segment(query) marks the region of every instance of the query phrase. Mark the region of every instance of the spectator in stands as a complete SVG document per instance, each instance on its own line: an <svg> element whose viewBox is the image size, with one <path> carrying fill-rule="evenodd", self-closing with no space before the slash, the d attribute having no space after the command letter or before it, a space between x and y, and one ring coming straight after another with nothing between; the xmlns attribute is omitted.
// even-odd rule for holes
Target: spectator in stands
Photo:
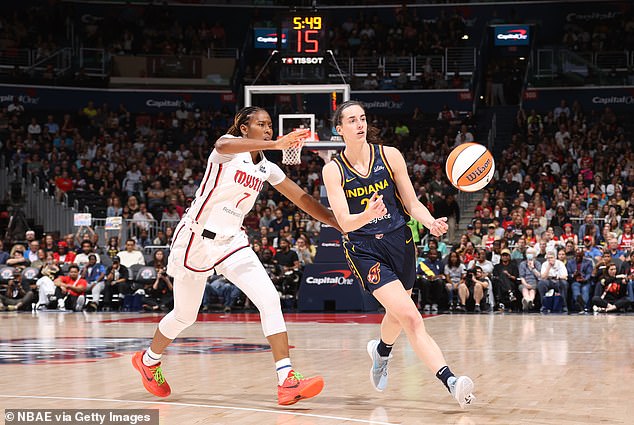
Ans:
<svg viewBox="0 0 634 425"><path fill-rule="evenodd" d="M312 264L314 259L314 253L311 249L310 241L306 236L302 234L296 240L295 245L293 249L297 254L300 262L300 266L302 269L308 264Z"/></svg>
<svg viewBox="0 0 634 425"><path fill-rule="evenodd" d="M475 232L474 225L469 223L466 227L466 235L468 238L474 245L479 246L481 245L482 241L481 237L476 234ZM481 223L480 221L480 225L481 227Z"/></svg>
<svg viewBox="0 0 634 425"><path fill-rule="evenodd" d="M118 217L122 215L123 210L121 204L120 198L117 196L115 196L109 199L111 203L108 207L106 211L106 217Z"/></svg>
<svg viewBox="0 0 634 425"><path fill-rule="evenodd" d="M87 289L87 283L85 279L81 278L79 267L75 264L71 264L69 268L68 275L58 277L54 282L54 283L57 288L55 293L58 300L58 308L62 310L78 311L82 311L85 301L85 293Z"/></svg>
<svg viewBox="0 0 634 425"><path fill-rule="evenodd" d="M596 295L592 298L593 308L595 312L613 312L621 310L624 311L630 306L631 302L628 297L627 288L627 284L624 277L617 276L617 266L613 263L607 263L607 274L598 281L597 288L600 295Z"/></svg>
<svg viewBox="0 0 634 425"><path fill-rule="evenodd" d="M0 311L8 310L13 311L22 309L26 309L30 310L34 295L33 288L35 286L35 282L31 285L32 287L24 288L22 282L22 277L21 272L16 270L14 273L12 278L8 280L5 288L0 288L2 293L0 296Z"/></svg>
<svg viewBox="0 0 634 425"><path fill-rule="evenodd" d="M589 307L591 288L592 290L592 283L593 265L591 260L584 256L584 251L581 249L577 249L574 259L567 262L566 266L568 277L568 282L571 288L572 298L580 312L587 312Z"/></svg>
<svg viewBox="0 0 634 425"><path fill-rule="evenodd" d="M600 259L602 255L602 251L599 247L595 246L593 237L588 235L583 238L584 251L584 255L592 260L596 263Z"/></svg>
<svg viewBox="0 0 634 425"><path fill-rule="evenodd" d="M67 241L63 240L58 242L57 247L57 252L54 253L54 259L56 264L59 265L66 263L66 264L70 264L74 263L76 255L74 251L69 251L69 245Z"/></svg>
<svg viewBox="0 0 634 425"><path fill-rule="evenodd" d="M563 226L564 233L559 237L560 241L564 242L565 244L569 239L576 247L578 244L578 236L573 231L573 225L570 223L565 223Z"/></svg>
<svg viewBox="0 0 634 425"><path fill-rule="evenodd" d="M205 293L203 299L203 311L210 311L211 299L216 298L222 299L223 311L227 313L231 312L233 306L242 292L222 275L212 275L208 280L205 287Z"/></svg>
<svg viewBox="0 0 634 425"><path fill-rule="evenodd" d="M286 230L290 229L290 224L287 219L288 218L284 217L282 209L278 208L275 211L275 217L269 224L269 230L274 234L278 234L282 229Z"/></svg>
<svg viewBox="0 0 634 425"><path fill-rule="evenodd" d="M135 213L132 218L132 224L135 229L135 233L139 234L142 230L149 231L152 221L154 221L154 216L148 211L145 203L141 202L139 206L139 211Z"/></svg>
<svg viewBox="0 0 634 425"><path fill-rule="evenodd" d="M154 254L151 263L156 269L156 277L155 281L149 284L144 286L145 296L142 305L145 310L154 311L160 310L165 311L170 310L173 303L173 283L171 277L167 275L166 267L167 265L167 260L163 251L159 249Z"/></svg>
<svg viewBox="0 0 634 425"><path fill-rule="evenodd" d="M619 236L618 241L618 248L626 252L634 252L634 235L632 232L632 224L628 223L624 223L623 228L623 233ZM1 245L0 248L1 251ZM1 265L1 260L0 263Z"/></svg>
<svg viewBox="0 0 634 425"><path fill-rule="evenodd" d="M125 250L119 251L117 255L122 266L124 266L128 269L136 264L145 265L145 261L143 255L141 251L137 250L136 243L134 239L128 239L125 244Z"/></svg>
<svg viewBox="0 0 634 425"><path fill-rule="evenodd" d="M473 270L477 266L481 268L485 277L491 277L494 269L493 263L487 259L487 251L479 247L476 252L476 257L472 260L466 264L466 270Z"/></svg>
<svg viewBox="0 0 634 425"><path fill-rule="evenodd" d="M526 240L524 236L520 236L515 245L511 253L511 259L518 263L522 261L526 258L526 254L528 247Z"/></svg>
<svg viewBox="0 0 634 425"><path fill-rule="evenodd" d="M46 308L49 304L49 298L55 294L56 287L53 281L59 272L59 268L52 263L52 261L44 267L41 272L41 277L37 280L35 284L38 294L36 309L39 310ZM57 304L54 304L50 307L56 308Z"/></svg>
<svg viewBox="0 0 634 425"><path fill-rule="evenodd" d="M618 239L612 235L607 241L607 247L603 250L609 252L613 260L613 261L617 260L621 262L627 261L625 257L626 253L622 250L619 247ZM619 268L619 274L621 271Z"/></svg>
<svg viewBox="0 0 634 425"><path fill-rule="evenodd" d="M494 242L499 239L496 235L496 230L497 226L493 223L489 223L487 226L487 234L482 237L481 247L485 249L490 251L492 249L493 245Z"/></svg>
<svg viewBox="0 0 634 425"><path fill-rule="evenodd" d="M33 240L28 243L28 248L24 253L24 257L28 259L31 263L37 260L38 258L39 242L38 240Z"/></svg>
<svg viewBox="0 0 634 425"><path fill-rule="evenodd" d="M594 222L594 218L593 214L586 214L584 218L584 222L579 228L578 234L579 240L584 240L585 236L592 236L594 241L599 241L601 236L599 228Z"/></svg>
<svg viewBox="0 0 634 425"><path fill-rule="evenodd" d="M443 287L447 279L444 273L445 266L439 256L439 252L435 249L430 249L427 253L424 259L419 258L417 269L417 285L420 291L421 297L417 304L419 308L422 304L424 313L438 312L438 305L441 300Z"/></svg>
<svg viewBox="0 0 634 425"><path fill-rule="evenodd" d="M458 296L457 291L465 276L466 269L459 256L457 252L453 251L448 254L447 264L445 265L444 274L446 278L446 282L445 286L449 297L449 309L454 310L456 305Z"/></svg>
<svg viewBox="0 0 634 425"><path fill-rule="evenodd" d="M85 240L81 242L81 253L77 254L73 262L79 266L81 271L89 262L89 255L95 255L96 259L96 263L100 263L99 255L94 252L93 245L90 240Z"/></svg>
<svg viewBox="0 0 634 425"><path fill-rule="evenodd" d="M563 312L568 313L567 303L568 281L567 283L568 274L565 266L561 261L556 258L556 252L552 251L548 251L546 255L546 261L542 264L540 276L540 280L538 283L538 289L542 305L541 312L543 313L547 312L547 308L544 305L544 298L546 293L549 289L553 289L561 295L563 303Z"/></svg>
<svg viewBox="0 0 634 425"><path fill-rule="evenodd" d="M25 251L26 251L24 246L20 244L15 244L12 248L10 252L10 258L6 260L6 265L13 267L21 271L26 267L30 266L30 262L24 255Z"/></svg>
<svg viewBox="0 0 634 425"><path fill-rule="evenodd" d="M5 251L4 250L4 243L1 238L0 241L0 265L4 265L10 257L10 254Z"/></svg>
<svg viewBox="0 0 634 425"><path fill-rule="evenodd" d="M481 267L476 266L472 269L467 271L465 279L464 278L459 286L459 294L460 304L456 310L463 312L466 311L466 303L467 299L472 298L475 303L474 312L479 314L482 310L481 303L485 296L485 291L491 287L491 281L485 276Z"/></svg>
<svg viewBox="0 0 634 425"><path fill-rule="evenodd" d="M518 268L520 282L519 289L522 295L522 307L525 312L532 310L534 306L534 301L539 280L541 277L541 265L535 258L535 250L531 247L526 254L526 260L520 262L519 269Z"/></svg>
<svg viewBox="0 0 634 425"><path fill-rule="evenodd" d="M62 170L62 175L55 177L53 184L54 184L56 190L55 194L57 202L61 202L65 193L70 191L74 189L74 184L67 170Z"/></svg>
<svg viewBox="0 0 634 425"><path fill-rule="evenodd" d="M517 299L516 295L518 291L519 271L515 262L511 260L511 251L507 248L503 248L500 253L501 258L499 263L494 266L492 274L492 279L494 295L500 310L513 309Z"/></svg>
<svg viewBox="0 0 634 425"><path fill-rule="evenodd" d="M128 281L129 273L128 268L121 264L119 256L115 256L112 260L112 264L106 271L103 292L104 295L103 300L99 307L104 311L110 311L112 307L113 297L114 294L118 294L121 285Z"/></svg>

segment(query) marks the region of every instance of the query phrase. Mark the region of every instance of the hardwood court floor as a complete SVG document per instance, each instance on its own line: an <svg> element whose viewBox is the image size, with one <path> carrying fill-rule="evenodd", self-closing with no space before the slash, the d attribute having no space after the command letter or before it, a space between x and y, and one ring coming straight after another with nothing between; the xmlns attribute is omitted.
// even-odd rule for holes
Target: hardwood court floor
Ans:
<svg viewBox="0 0 634 425"><path fill-rule="evenodd" d="M287 315L294 366L305 375L321 373L327 384L321 396L284 409L276 404L276 386L271 355L255 315L200 315L205 320L187 329L165 358L164 371L174 393L168 398L160 401L144 391L139 376L129 363L132 351L146 346L160 316L141 314L0 313L0 407L5 408L160 409L161 424L319 425L360 423L365 424L634 424L634 329L633 316L445 315L426 318L425 324L442 349L454 372L468 374L476 381L476 404L462 411L436 378L418 361L404 336L397 342L390 368L390 383L385 393L374 392L369 382L369 360L365 348L368 340L377 336L379 315Z"/></svg>

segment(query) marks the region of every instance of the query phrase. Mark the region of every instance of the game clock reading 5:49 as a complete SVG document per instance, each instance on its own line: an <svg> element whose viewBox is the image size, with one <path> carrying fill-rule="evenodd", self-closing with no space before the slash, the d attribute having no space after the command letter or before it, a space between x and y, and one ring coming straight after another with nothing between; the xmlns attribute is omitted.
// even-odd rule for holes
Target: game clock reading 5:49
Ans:
<svg viewBox="0 0 634 425"><path fill-rule="evenodd" d="M289 47L297 54L313 54L320 53L324 47L322 42L324 31L323 20L321 16L292 16L291 19L292 28Z"/></svg>

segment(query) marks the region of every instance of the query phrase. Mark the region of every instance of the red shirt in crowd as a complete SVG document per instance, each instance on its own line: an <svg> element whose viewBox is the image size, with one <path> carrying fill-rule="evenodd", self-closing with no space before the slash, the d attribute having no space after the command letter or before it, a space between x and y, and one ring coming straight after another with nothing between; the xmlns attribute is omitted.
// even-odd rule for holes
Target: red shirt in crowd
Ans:
<svg viewBox="0 0 634 425"><path fill-rule="evenodd" d="M64 284L74 286L86 288L87 286L87 282L85 279L81 279L81 278L75 282L70 276L61 276L60 279ZM68 293L72 296L77 296L82 295L70 289L69 288Z"/></svg>

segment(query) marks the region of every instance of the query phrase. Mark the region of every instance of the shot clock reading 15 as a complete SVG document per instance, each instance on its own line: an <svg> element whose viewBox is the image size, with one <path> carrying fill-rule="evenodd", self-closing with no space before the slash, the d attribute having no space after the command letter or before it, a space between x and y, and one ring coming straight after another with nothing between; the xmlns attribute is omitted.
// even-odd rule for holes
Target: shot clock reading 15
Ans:
<svg viewBox="0 0 634 425"><path fill-rule="evenodd" d="M293 30L289 41L291 42L289 47L294 50L296 54L311 54L320 53L324 47L322 41L324 32L322 16L291 16L292 30Z"/></svg>

